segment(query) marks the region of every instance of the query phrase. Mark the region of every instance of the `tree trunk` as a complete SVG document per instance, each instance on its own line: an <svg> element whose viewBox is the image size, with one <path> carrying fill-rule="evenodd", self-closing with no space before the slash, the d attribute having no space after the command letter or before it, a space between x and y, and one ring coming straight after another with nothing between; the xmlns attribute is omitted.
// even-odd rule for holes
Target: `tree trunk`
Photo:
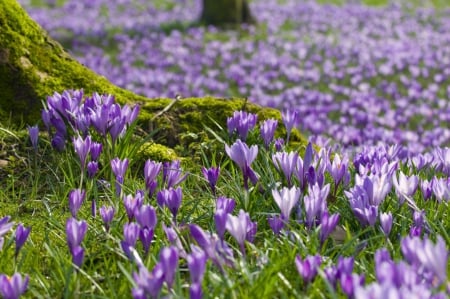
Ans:
<svg viewBox="0 0 450 299"><path fill-rule="evenodd" d="M215 25L237 24L246 23L254 23L254 19L251 14L249 6L247 0L203 0L203 8L201 17L201 21L206 24Z"/></svg>

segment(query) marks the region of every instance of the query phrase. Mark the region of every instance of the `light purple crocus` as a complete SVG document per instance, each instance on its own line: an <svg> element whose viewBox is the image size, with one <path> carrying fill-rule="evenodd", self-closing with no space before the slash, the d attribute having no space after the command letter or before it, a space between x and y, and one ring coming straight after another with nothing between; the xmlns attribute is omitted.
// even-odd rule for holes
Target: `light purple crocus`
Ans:
<svg viewBox="0 0 450 299"><path fill-rule="evenodd" d="M139 227L137 223L132 222L130 223L125 223L123 230L124 239L125 240L121 241L121 245L122 249L128 258L131 259L133 258L132 251L135 247L137 239L139 236Z"/></svg>
<svg viewBox="0 0 450 299"><path fill-rule="evenodd" d="M125 174L127 170L129 162L130 161L126 158L122 160L116 157L116 158L112 159L111 162L111 167L114 174L116 178L116 195L118 196L121 194L122 186L124 182Z"/></svg>
<svg viewBox="0 0 450 299"><path fill-rule="evenodd" d="M26 241L27 240L31 230L31 227L24 227L20 222L16 229L15 234L15 256L17 259L17 256L20 250L23 246Z"/></svg>
<svg viewBox="0 0 450 299"><path fill-rule="evenodd" d="M160 255L160 262L162 266L162 268L164 272L164 279L169 289L172 288L176 271L177 271L178 263L178 251L176 247L172 246L168 247L165 247L161 250Z"/></svg>
<svg viewBox="0 0 450 299"><path fill-rule="evenodd" d="M73 138L73 143L75 152L78 156L79 158L82 171L84 171L87 162L87 158L89 154L91 146L92 140L91 141L91 136L87 136L84 140L81 136L76 137L78 138Z"/></svg>
<svg viewBox="0 0 450 299"><path fill-rule="evenodd" d="M150 273L145 266L141 265L139 267L139 271L133 273L133 277L136 284L137 288L133 288L132 293L134 298L157 298L160 292L163 285L165 276L165 272L161 263L162 262L158 262Z"/></svg>
<svg viewBox="0 0 450 299"><path fill-rule="evenodd" d="M172 188L184 181L187 177L187 173L183 175L183 171L180 164L181 164L180 160L175 160L175 161L163 163L163 183L166 183L166 188Z"/></svg>
<svg viewBox="0 0 450 299"><path fill-rule="evenodd" d="M400 204L401 204L406 200L410 201L412 197L416 191L418 186L419 181L417 176L413 175L409 177L408 177L401 171L399 171L399 175L398 180L396 175L393 176L392 180L398 196Z"/></svg>
<svg viewBox="0 0 450 299"><path fill-rule="evenodd" d="M203 279L203 277L205 270L206 265L207 257L204 251L201 249L193 245L193 249L192 253L188 254L187 257L187 262L190 274L191 282L192 283L201 283Z"/></svg>
<svg viewBox="0 0 450 299"><path fill-rule="evenodd" d="M393 221L393 217L391 212L387 212L389 213L380 213L379 217L380 219L380 223L381 229L386 237L388 237L390 233L392 227Z"/></svg>
<svg viewBox="0 0 450 299"><path fill-rule="evenodd" d="M322 259L320 255L316 255L312 256L310 255L303 259L298 255L297 255L295 259L295 264L298 271L300 275L306 283L310 282L317 276L318 270L322 262Z"/></svg>
<svg viewBox="0 0 450 299"><path fill-rule="evenodd" d="M236 240L240 247L242 253L245 257L245 240L252 239L252 234L254 237L255 223L251 222L250 218L248 213L240 209L238 216L234 216L230 214L227 215L227 219L226 228L230 233Z"/></svg>
<svg viewBox="0 0 450 299"><path fill-rule="evenodd" d="M74 189L70 191L68 200L69 202L69 208L71 212L73 218L76 218L79 210L84 200L86 195L86 191L84 190L78 189Z"/></svg>
<svg viewBox="0 0 450 299"><path fill-rule="evenodd" d="M290 143L289 142L292 129L299 124L299 115L298 111L290 109L291 110L286 110L282 111L282 119L286 129L287 136L286 140L286 144Z"/></svg>
<svg viewBox="0 0 450 299"><path fill-rule="evenodd" d="M292 209L296 206L299 200L301 194L301 190L296 187L289 188L283 187L280 194L280 190L275 189L272 190L272 195L276 203L281 211L281 218L286 222L289 220Z"/></svg>
<svg viewBox="0 0 450 299"><path fill-rule="evenodd" d="M266 148L269 148L270 143L273 141L274 137L275 131L278 125L278 121L274 119L268 119L261 123L260 128L260 134Z"/></svg>
<svg viewBox="0 0 450 299"><path fill-rule="evenodd" d="M277 170L282 172L286 178L288 187L292 187L292 176L297 166L297 162L299 158L298 153L294 152L288 152L290 153L282 152L276 152L276 153L272 155L272 160Z"/></svg>
<svg viewBox="0 0 450 299"><path fill-rule="evenodd" d="M308 194L304 198L304 202L306 218L306 224L308 228L312 228L316 224L318 224L318 221L321 216L327 209L327 197L329 193L330 187L329 183L322 188L317 184L310 186L308 190Z"/></svg>
<svg viewBox="0 0 450 299"><path fill-rule="evenodd" d="M38 145L39 129L37 125L33 126L28 126L28 131L31 143L35 151L39 150L38 149Z"/></svg>
<svg viewBox="0 0 450 299"><path fill-rule="evenodd" d="M148 191L149 197L152 197L154 193L157 186L157 177L160 172L162 168L162 163L160 162L156 162L151 160L147 160L145 163L144 170L144 174L146 189Z"/></svg>
<svg viewBox="0 0 450 299"><path fill-rule="evenodd" d="M84 221L78 221L74 218L69 218L66 223L66 231L67 241L70 252L72 256L72 261L76 266L81 267L83 261L84 255L84 249L80 245L85 236L87 229L87 223Z"/></svg>
<svg viewBox="0 0 450 299"><path fill-rule="evenodd" d="M106 230L108 232L112 221L114 217L115 211L114 207L108 206L103 206L99 209L101 217Z"/></svg>
<svg viewBox="0 0 450 299"><path fill-rule="evenodd" d="M257 114L248 113L244 111L234 111L233 116L228 118L227 119L227 124L228 132L230 136L236 131L237 131L239 138L243 141L245 141L250 130L251 130L255 127L257 120Z"/></svg>
<svg viewBox="0 0 450 299"><path fill-rule="evenodd" d="M276 235L280 234L280 233L283 228L285 224L285 222L281 217L277 216L271 216L273 217L269 217L268 220L269 225L274 233Z"/></svg>
<svg viewBox="0 0 450 299"><path fill-rule="evenodd" d="M333 232L337 225L339 221L340 215L338 214L329 215L328 211L324 211L321 216L320 223L320 233L319 237L320 239L320 243L323 244L328 236Z"/></svg>
<svg viewBox="0 0 450 299"><path fill-rule="evenodd" d="M9 222L10 218L10 216L6 216L0 219L0 250L1 250L3 246L4 240L3 236L10 231L13 226L14 226L14 222Z"/></svg>
<svg viewBox="0 0 450 299"><path fill-rule="evenodd" d="M222 209L226 211L226 213L232 213L235 207L236 203L234 199L229 198L222 196L221 196L217 198L216 203L216 211Z"/></svg>
<svg viewBox="0 0 450 299"><path fill-rule="evenodd" d="M255 144L249 148L248 145L240 140L238 140L230 147L226 144L225 149L229 157L238 165L241 170L243 174L244 181L244 185L245 189L248 189L248 178L254 184L256 184L258 180L258 176L251 167L251 165L257 156L258 152L258 148Z"/></svg>
<svg viewBox="0 0 450 299"><path fill-rule="evenodd" d="M8 275L0 274L0 293L3 299L17 299L25 293L27 289L29 280L29 276L25 274L24 278L20 273L16 273L11 277L6 276Z"/></svg>

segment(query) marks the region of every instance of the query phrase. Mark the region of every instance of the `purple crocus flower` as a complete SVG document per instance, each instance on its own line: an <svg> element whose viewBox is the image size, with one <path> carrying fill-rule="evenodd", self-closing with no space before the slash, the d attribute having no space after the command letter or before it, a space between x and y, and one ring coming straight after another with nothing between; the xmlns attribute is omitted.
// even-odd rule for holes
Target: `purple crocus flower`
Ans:
<svg viewBox="0 0 450 299"><path fill-rule="evenodd" d="M66 223L66 233L68 246L71 254L73 263L78 267L81 267L83 261L84 255L84 249L80 245L86 233L87 229L87 223L84 221L78 221L74 218L69 218Z"/></svg>
<svg viewBox="0 0 450 299"><path fill-rule="evenodd" d="M133 298L157 298L162 288L164 282L165 276L165 272L161 263L162 262L158 262L153 269L151 273L143 266L139 266L139 273L134 272L133 277L137 287L133 289Z"/></svg>
<svg viewBox="0 0 450 299"><path fill-rule="evenodd" d="M283 149L284 143L285 145L284 139L280 138L279 138L275 140L274 143L276 151L281 151Z"/></svg>
<svg viewBox="0 0 450 299"><path fill-rule="evenodd" d="M396 175L394 175L392 180L398 196L400 204L401 204L406 200L410 201L417 189L419 181L417 176L413 175L409 177L407 177L401 170L399 173L399 177L398 180Z"/></svg>
<svg viewBox="0 0 450 299"><path fill-rule="evenodd" d="M121 241L121 245L122 249L126 255L129 259L132 259L133 255L132 256L132 251L135 247L137 239L139 235L140 230L138 224L137 224L133 222L129 223L125 223L125 224L123 228L124 239L125 240Z"/></svg>
<svg viewBox="0 0 450 299"><path fill-rule="evenodd" d="M393 221L392 213L388 212L389 213L380 213L379 219L380 217L380 222L381 228L386 237L388 237L390 233L392 227Z"/></svg>
<svg viewBox="0 0 450 299"><path fill-rule="evenodd" d="M450 185L448 181L444 179L440 178L442 179L433 178L433 192L436 198L439 202L446 201L450 201Z"/></svg>
<svg viewBox="0 0 450 299"><path fill-rule="evenodd" d="M228 213L224 210L222 209L220 209L216 211L214 215L214 218L216 229L217 234L220 239L223 240L226 228L227 218Z"/></svg>
<svg viewBox="0 0 450 299"><path fill-rule="evenodd" d="M178 189L171 188L162 190L157 193L157 201L158 205L162 207L165 206L169 209L172 214L173 218L173 221L176 222L176 216L182 200L182 191L181 187L176 188Z"/></svg>
<svg viewBox="0 0 450 299"><path fill-rule="evenodd" d="M91 142L90 148L90 152L91 158L93 161L97 161L99 158L102 151L102 144L97 142Z"/></svg>
<svg viewBox="0 0 450 299"><path fill-rule="evenodd" d="M320 234L319 239L320 237L320 243L323 244L328 236L333 232L337 225L339 221L340 215L338 214L334 214L330 216L328 213L328 211L324 211L322 214L320 221Z"/></svg>
<svg viewBox="0 0 450 299"><path fill-rule="evenodd" d="M312 146L311 142L310 144L309 142L306 148L305 153L303 160L300 156L297 160L297 165L295 169L294 174L297 178L300 184L301 191L305 191L308 184L307 175L308 177L308 172L312 163L314 154Z"/></svg>
<svg viewBox="0 0 450 299"><path fill-rule="evenodd" d="M257 120L257 114L248 113L244 111L234 111L233 116L227 119L227 124L228 132L230 136L237 130L240 139L244 141L246 140L248 133L251 130L255 127Z"/></svg>
<svg viewBox="0 0 450 299"><path fill-rule="evenodd" d="M15 273L11 278L3 274L0 274L0 293L3 299L17 299L24 294L27 289L29 280L29 275L25 275L23 278L20 273Z"/></svg>
<svg viewBox="0 0 450 299"><path fill-rule="evenodd" d="M208 182L212 192L215 196L216 191L215 189L216 185L220 172L220 167L212 167L208 169L204 167L202 167L202 172L205 178Z"/></svg>
<svg viewBox="0 0 450 299"><path fill-rule="evenodd" d="M226 213L232 213L235 207L236 203L234 199L223 197L225 196L221 196L217 198L216 203L216 211L220 210L222 209L226 211Z"/></svg>
<svg viewBox="0 0 450 299"><path fill-rule="evenodd" d="M160 262L162 266L162 268L164 272L164 278L168 288L172 288L176 271L178 266L178 251L176 247L172 246L168 247L165 247L161 250L160 255Z"/></svg>
<svg viewBox="0 0 450 299"><path fill-rule="evenodd" d="M274 164L274 165L277 169L279 172L281 170L285 177L286 178L288 187L292 187L292 176L297 166L297 162L299 158L298 153L294 152L287 153L285 152L276 152L276 153L272 155L272 160Z"/></svg>
<svg viewBox="0 0 450 299"><path fill-rule="evenodd" d="M252 162L254 161L257 156L258 152L258 148L255 144L249 148L247 144L242 142L241 140L237 140L231 147L225 144L225 149L228 155L240 168L243 174L244 181L244 185L245 189L248 189L248 178L254 184L256 184L258 180L258 176L251 167Z"/></svg>
<svg viewBox="0 0 450 299"><path fill-rule="evenodd" d="M359 287L364 285L365 281L365 276L361 274L362 275L359 275L355 273L346 274L348 273L346 273L341 275L340 280L341 288L344 294L345 294L349 297L347 298L352 298L354 295L355 290Z"/></svg>
<svg viewBox="0 0 450 299"><path fill-rule="evenodd" d="M60 152L64 151L65 147L65 143L66 141L64 135L58 132L52 137L51 144L53 148Z"/></svg>
<svg viewBox="0 0 450 299"><path fill-rule="evenodd" d="M31 230L31 227L24 227L20 222L16 229L15 234L15 256L17 259L17 256L20 250L23 246L26 241L27 240Z"/></svg>
<svg viewBox="0 0 450 299"><path fill-rule="evenodd" d="M14 222L9 222L10 218L10 216L6 216L0 219L0 250L1 250L3 246L4 240L3 236L8 232L9 232L12 227L14 226Z"/></svg>
<svg viewBox="0 0 450 299"><path fill-rule="evenodd" d="M90 151L92 141L90 136L88 136L84 139L80 136L76 137L78 138L73 138L73 143L75 151L79 158L81 166L82 171L84 171L87 162L87 158Z"/></svg>
<svg viewBox="0 0 450 299"><path fill-rule="evenodd" d="M274 233L277 235L280 234L280 233L284 226L285 222L281 217L277 216L273 216L268 218L269 225Z"/></svg>
<svg viewBox="0 0 450 299"><path fill-rule="evenodd" d="M201 283L192 283L189 288L189 294L191 299L202 299L203 297L202 289L201 287Z"/></svg>
<svg viewBox="0 0 450 299"><path fill-rule="evenodd" d="M129 162L130 161L126 158L122 160L116 157L116 158L112 159L111 162L111 167L114 174L116 178L116 194L118 197L121 193L122 187L124 180L125 174L127 170Z"/></svg>
<svg viewBox="0 0 450 299"><path fill-rule="evenodd" d="M332 163L328 165L328 168L329 172L333 178L335 187L335 191L336 193L337 186L342 182L344 186L347 185L350 179L350 173L348 169L348 159L349 158L345 157L341 160L340 156L337 154L335 154Z"/></svg>
<svg viewBox="0 0 450 299"><path fill-rule="evenodd" d="M123 200L125 208L129 222L131 222L135 216L135 215L142 205L143 203L143 197L139 194L141 193L136 192L135 196L134 196L130 194L126 196L123 197Z"/></svg>
<svg viewBox="0 0 450 299"><path fill-rule="evenodd" d="M93 178L94 178L97 173L99 169L99 165L97 161L89 161L87 165L87 170L88 178L92 179Z"/></svg>
<svg viewBox="0 0 450 299"><path fill-rule="evenodd" d="M207 257L204 251L201 249L193 245L193 249L192 253L187 255L187 262L190 274L191 282L194 283L201 283L203 279L203 277L205 270L206 265Z"/></svg>
<svg viewBox="0 0 450 299"><path fill-rule="evenodd" d="M172 188L184 181L187 177L188 174L181 175L183 171L180 165L180 160L174 160L176 161L169 162L165 162L163 165L163 182L166 183L166 187L168 188Z"/></svg>
<svg viewBox="0 0 450 299"><path fill-rule="evenodd" d="M282 119L286 129L287 134L286 143L286 144L289 143L291 133L292 129L298 125L299 123L299 115L298 111L294 110L285 110L283 111L282 112Z"/></svg>
<svg viewBox="0 0 450 299"><path fill-rule="evenodd" d="M318 184L316 184L309 187L308 194L304 198L304 203L306 215L306 224L308 228L312 228L318 218L326 211L327 207L327 197L329 193L330 187L329 183L322 188L320 188Z"/></svg>
<svg viewBox="0 0 450 299"><path fill-rule="evenodd" d="M103 221L105 228L108 233L110 226L110 225L114 217L115 211L114 207L108 206L103 206L99 209L101 217Z"/></svg>
<svg viewBox="0 0 450 299"><path fill-rule="evenodd" d="M347 257L339 256L337 263L337 276L339 277L343 274L349 274L349 275L353 272L354 264L354 258L352 257Z"/></svg>
<svg viewBox="0 0 450 299"><path fill-rule="evenodd" d="M275 131L278 125L278 121L274 119L268 119L261 123L260 128L260 134L266 148L268 148L271 142L273 141L274 137Z"/></svg>
<svg viewBox="0 0 450 299"><path fill-rule="evenodd" d="M150 197L153 195L157 186L157 182L156 179L162 168L162 163L160 162L156 162L151 160L147 160L145 163L144 169L145 185Z"/></svg>
<svg viewBox="0 0 450 299"><path fill-rule="evenodd" d="M308 283L312 281L316 276L317 275L319 266L321 265L322 259L320 255L311 256L311 255L308 256L304 259L297 255L295 259L295 264L298 271L303 280Z"/></svg>
<svg viewBox="0 0 450 299"><path fill-rule="evenodd" d="M282 220L287 222L289 220L292 209L297 205L299 199L301 194L301 190L296 187L288 188L284 187L281 191L281 193L275 189L272 190L272 194L275 201L281 211L281 216Z"/></svg>
<svg viewBox="0 0 450 299"><path fill-rule="evenodd" d="M85 190L77 189L73 189L69 194L69 199L68 197L69 204L69 208L71 212L73 218L76 218L79 210L84 200L86 195L86 191Z"/></svg>
<svg viewBox="0 0 450 299"><path fill-rule="evenodd" d="M226 228L239 244L242 254L245 255L245 241L253 238L255 231L255 223L251 222L249 214L242 210L240 210L238 216L234 216L230 214L227 215L227 219Z"/></svg>
<svg viewBox="0 0 450 299"><path fill-rule="evenodd" d="M37 125L33 126L28 126L28 131L31 142L32 145L35 151L39 150L38 149L38 145L39 129Z"/></svg>

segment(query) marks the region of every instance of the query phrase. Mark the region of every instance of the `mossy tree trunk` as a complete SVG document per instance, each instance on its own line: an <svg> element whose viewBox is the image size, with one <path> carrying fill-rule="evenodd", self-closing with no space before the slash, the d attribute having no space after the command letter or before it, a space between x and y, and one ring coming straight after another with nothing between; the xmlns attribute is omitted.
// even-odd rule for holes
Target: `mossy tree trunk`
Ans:
<svg viewBox="0 0 450 299"><path fill-rule="evenodd" d="M79 63L64 51L61 45L49 37L47 33L35 22L29 16L16 0L0 0L0 120L11 117L12 121L32 123L40 118L41 103L48 95L68 89L84 89L85 93L97 92L114 94L119 101L141 101L145 98L119 88L112 84L105 78L93 72Z"/></svg>
<svg viewBox="0 0 450 299"><path fill-rule="evenodd" d="M235 24L248 23L253 23L254 19L251 13L247 0L203 0L203 8L201 17L201 21L206 24L217 25Z"/></svg>

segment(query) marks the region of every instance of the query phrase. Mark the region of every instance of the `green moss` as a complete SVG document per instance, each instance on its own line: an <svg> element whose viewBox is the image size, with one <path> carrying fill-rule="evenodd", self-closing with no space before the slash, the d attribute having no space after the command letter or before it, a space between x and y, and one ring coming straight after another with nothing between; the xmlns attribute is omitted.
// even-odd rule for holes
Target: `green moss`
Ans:
<svg viewBox="0 0 450 299"><path fill-rule="evenodd" d="M178 158L174 150L163 145L151 142L147 142L138 150L137 155L137 159L140 161L145 161L149 159L154 161L158 161L163 162L172 161L178 159Z"/></svg>

